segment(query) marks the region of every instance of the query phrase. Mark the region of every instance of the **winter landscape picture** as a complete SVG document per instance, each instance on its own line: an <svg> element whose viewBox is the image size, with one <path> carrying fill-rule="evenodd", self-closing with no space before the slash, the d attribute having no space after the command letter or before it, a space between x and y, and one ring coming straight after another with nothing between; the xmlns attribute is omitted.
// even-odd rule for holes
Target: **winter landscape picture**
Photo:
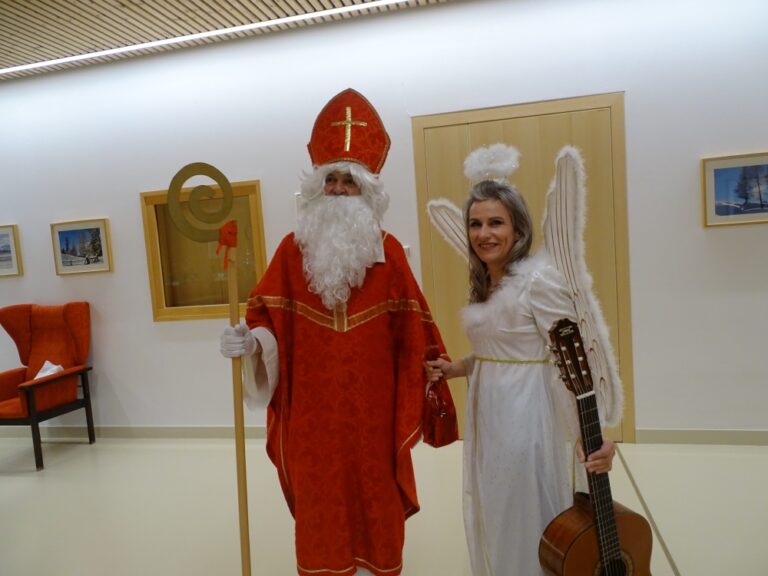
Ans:
<svg viewBox="0 0 768 576"><path fill-rule="evenodd" d="M62 230L58 232L61 263L65 266L71 266L75 265L82 266L96 265L103 261L103 254L102 247L101 232L99 228L82 228L70 230Z"/></svg>
<svg viewBox="0 0 768 576"><path fill-rule="evenodd" d="M768 163L759 165L714 169L715 195L715 211L718 216L726 216L753 213L763 213L768 212Z"/></svg>
<svg viewBox="0 0 768 576"><path fill-rule="evenodd" d="M109 231L107 218L83 221L55 223L51 225L52 231L56 268L57 274L70 274L88 272L110 271L112 267L109 245Z"/></svg>
<svg viewBox="0 0 768 576"><path fill-rule="evenodd" d="M707 158L702 159L702 178L704 201L704 226L712 226L768 222L768 153L759 153Z"/></svg>
<svg viewBox="0 0 768 576"><path fill-rule="evenodd" d="M10 233L6 232L0 232L0 270L10 270L13 266L13 259Z"/></svg>
<svg viewBox="0 0 768 576"><path fill-rule="evenodd" d="M15 225L0 226L0 276L12 276L21 275L22 271L18 243L18 232Z"/></svg>

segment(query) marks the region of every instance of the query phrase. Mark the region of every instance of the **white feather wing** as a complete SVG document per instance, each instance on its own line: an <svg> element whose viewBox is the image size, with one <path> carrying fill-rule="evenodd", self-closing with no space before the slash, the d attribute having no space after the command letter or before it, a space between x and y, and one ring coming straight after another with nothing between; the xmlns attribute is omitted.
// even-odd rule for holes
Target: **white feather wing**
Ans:
<svg viewBox="0 0 768 576"><path fill-rule="evenodd" d="M468 260L468 246L463 215L461 209L450 201L442 198L429 201L427 205L427 209L431 222L447 242L464 260Z"/></svg>
<svg viewBox="0 0 768 576"><path fill-rule="evenodd" d="M556 171L548 192L542 226L545 247L572 290L582 338L588 350L588 358L602 419L606 425L614 426L621 420L623 409L623 389L602 311L592 290L592 278L585 263L583 235L586 218L586 201L585 174L581 155L574 147L566 146L559 153L555 161Z"/></svg>

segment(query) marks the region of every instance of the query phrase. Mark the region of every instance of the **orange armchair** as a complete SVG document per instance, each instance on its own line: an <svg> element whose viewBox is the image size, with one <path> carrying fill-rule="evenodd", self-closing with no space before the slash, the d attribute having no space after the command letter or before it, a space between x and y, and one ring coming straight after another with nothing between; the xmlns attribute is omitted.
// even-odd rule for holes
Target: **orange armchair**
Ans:
<svg viewBox="0 0 768 576"><path fill-rule="evenodd" d="M39 423L46 420L77 409L85 408L89 443L95 443L95 435L87 372L92 368L85 365L89 350L90 334L90 312L88 302L72 302L59 306L43 306L31 304L14 305L0 308L0 323L16 344L21 362L24 366L0 373L0 425L31 425L36 465L38 470L43 468L42 450ZM34 379L46 360L63 367L62 372ZM78 386L82 391L82 395L78 395Z"/></svg>

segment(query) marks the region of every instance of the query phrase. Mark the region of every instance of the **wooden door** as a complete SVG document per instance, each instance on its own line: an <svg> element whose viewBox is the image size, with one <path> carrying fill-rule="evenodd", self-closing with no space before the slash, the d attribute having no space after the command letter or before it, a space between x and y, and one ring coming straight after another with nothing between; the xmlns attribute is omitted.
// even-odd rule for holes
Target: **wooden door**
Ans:
<svg viewBox="0 0 768 576"><path fill-rule="evenodd" d="M586 261L594 280L594 288L609 327L613 347L617 355L625 390L625 411L622 423L606 435L616 440L633 442L635 438L633 401L624 140L623 93L584 97L413 118L413 130L419 211L423 288L451 356L455 359L468 354L470 349L461 324L460 312L467 300L467 269L465 261L451 249L427 219L426 205L429 200L443 197L462 207L470 186L463 174L463 162L468 153L478 147L503 142L517 147L521 154L520 166L510 179L527 200L535 224L541 222L546 193L554 176L555 158L561 147L571 144L581 151L585 163L587 188ZM457 379L450 383L459 411L463 414L466 396L466 381ZM537 225L534 251L543 239Z"/></svg>

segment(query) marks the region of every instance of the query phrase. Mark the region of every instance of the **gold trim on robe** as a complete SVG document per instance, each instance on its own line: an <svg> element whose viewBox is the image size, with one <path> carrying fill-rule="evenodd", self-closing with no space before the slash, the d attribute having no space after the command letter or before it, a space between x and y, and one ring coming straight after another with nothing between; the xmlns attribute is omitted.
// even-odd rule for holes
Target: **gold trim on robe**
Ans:
<svg viewBox="0 0 768 576"><path fill-rule="evenodd" d="M319 325L341 333L347 332L372 320L385 313L404 311L413 311L421 314L423 322L434 323L431 314L428 310L423 310L417 300L389 300L376 305L368 309L350 316L347 312L346 304L339 304L332 310L320 311L304 303L278 296L269 296L259 295L248 300L247 305L249 309L255 309L260 307L284 309L297 314Z"/></svg>

